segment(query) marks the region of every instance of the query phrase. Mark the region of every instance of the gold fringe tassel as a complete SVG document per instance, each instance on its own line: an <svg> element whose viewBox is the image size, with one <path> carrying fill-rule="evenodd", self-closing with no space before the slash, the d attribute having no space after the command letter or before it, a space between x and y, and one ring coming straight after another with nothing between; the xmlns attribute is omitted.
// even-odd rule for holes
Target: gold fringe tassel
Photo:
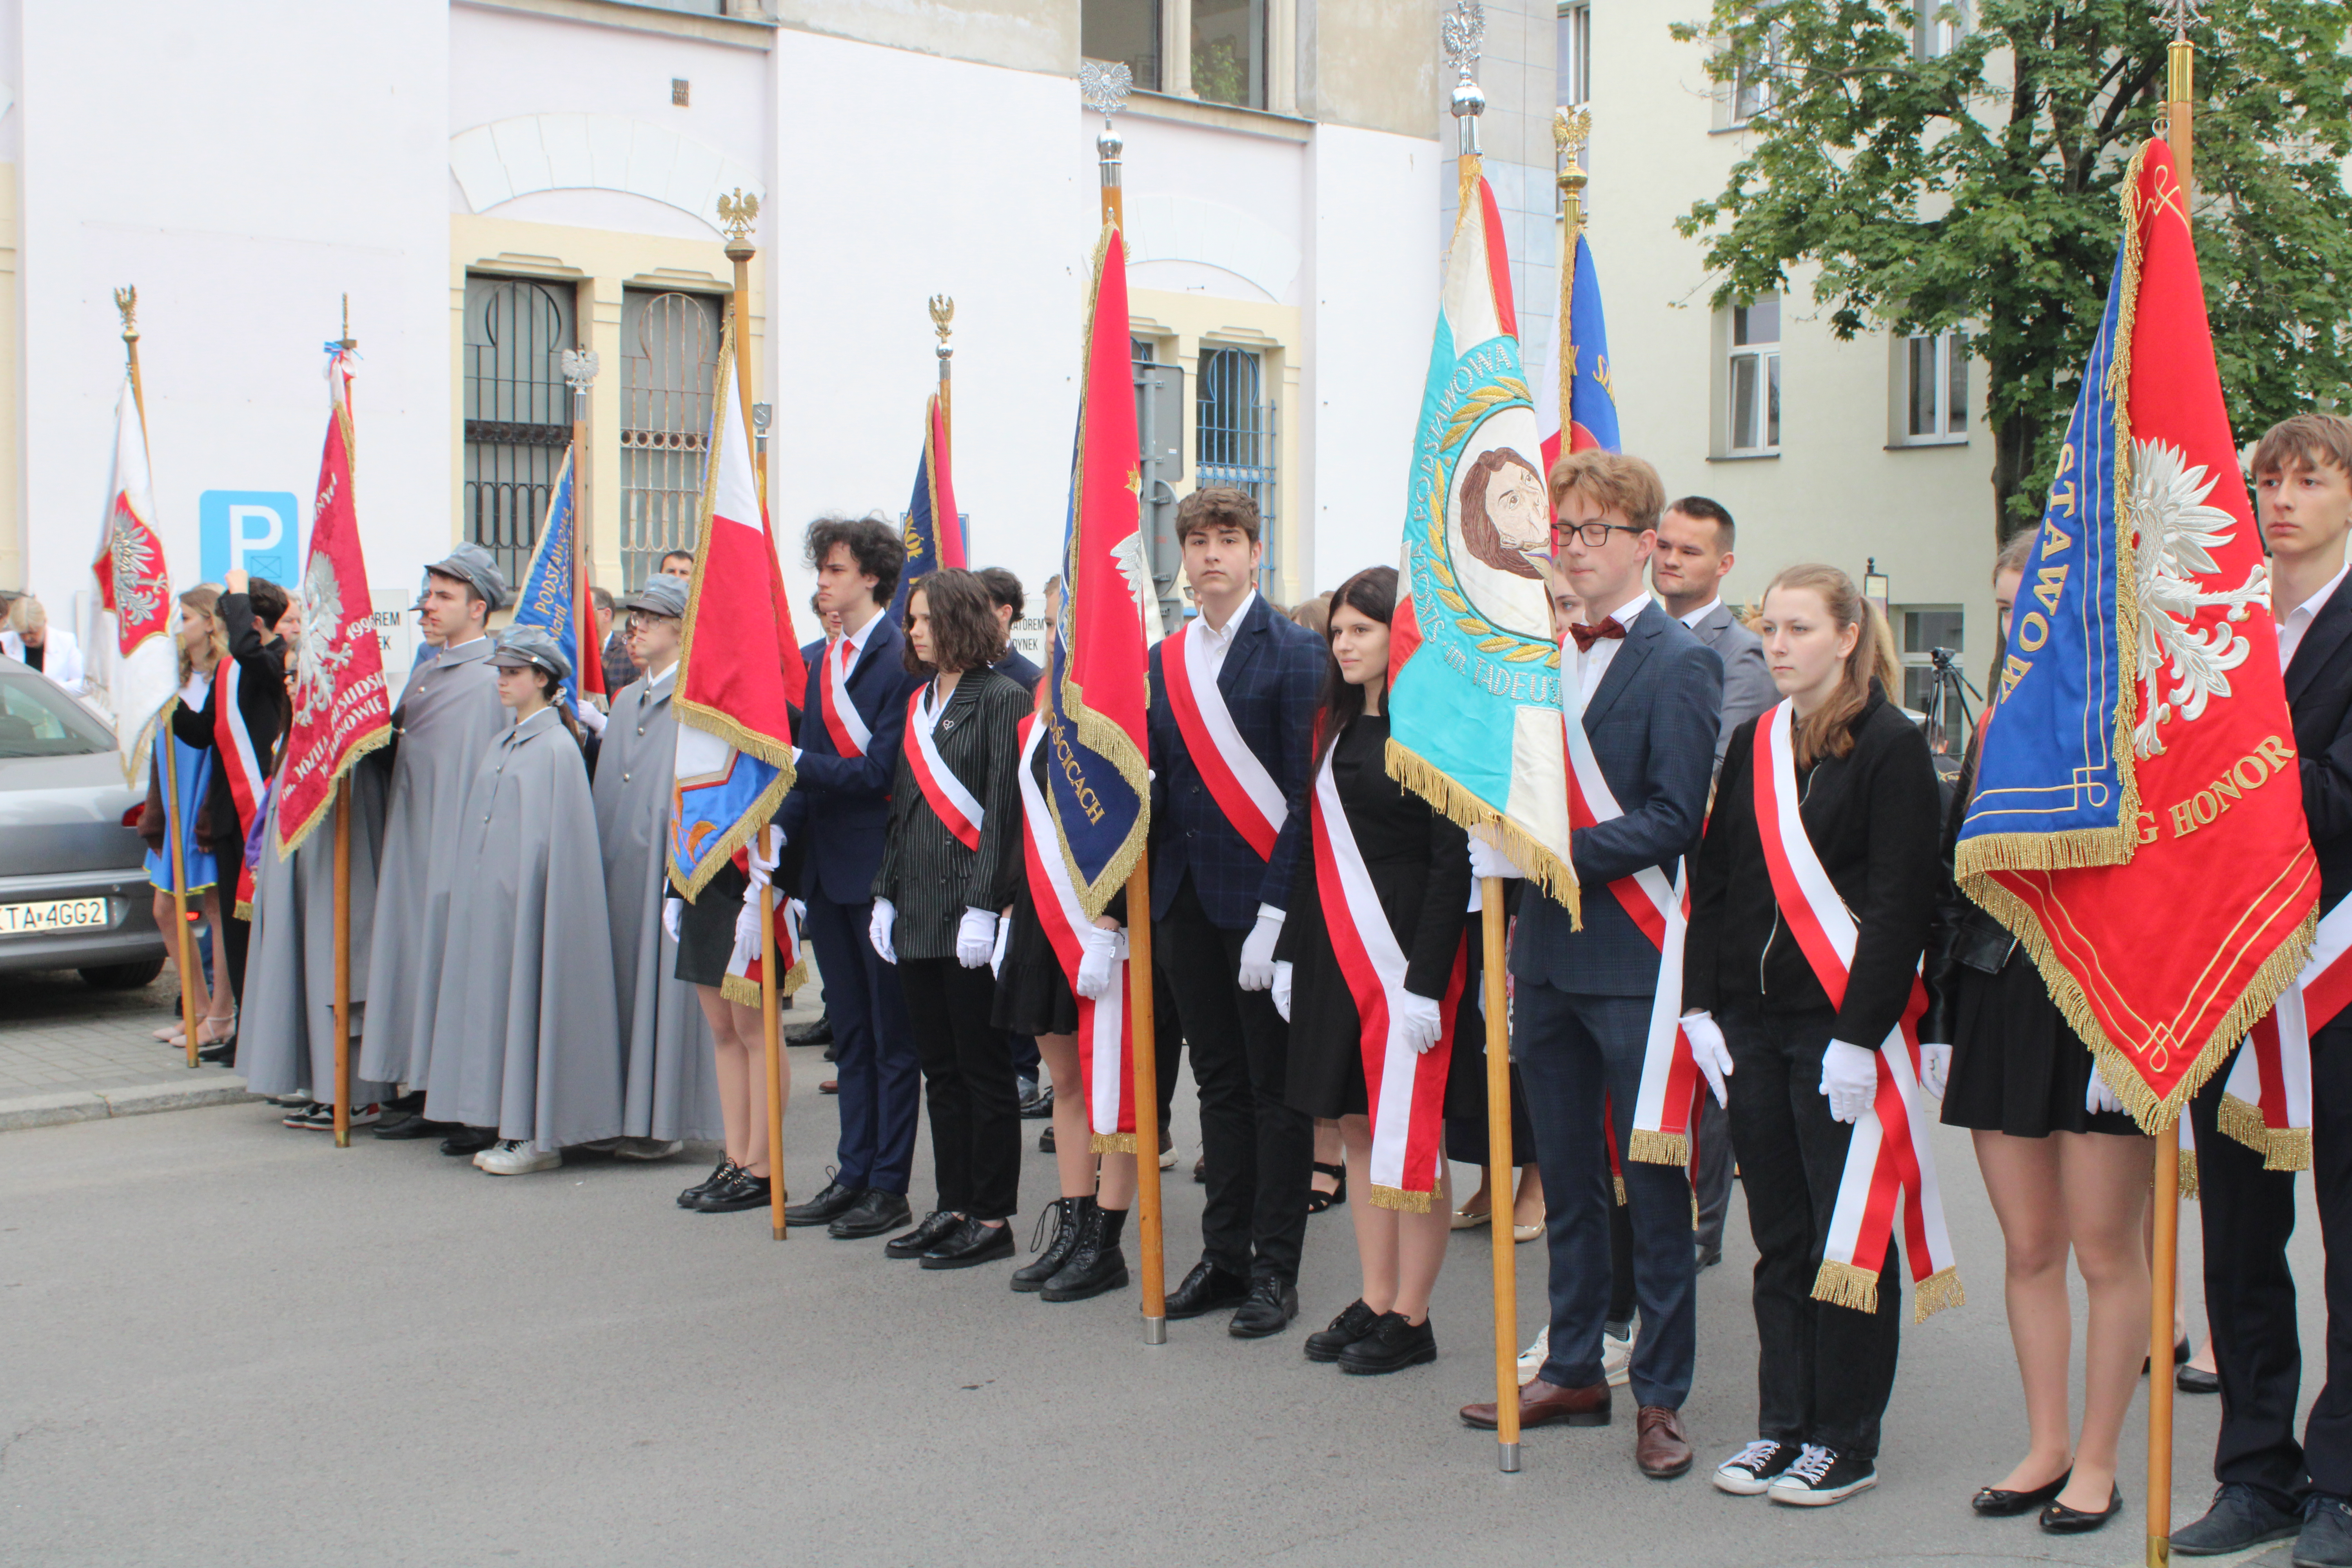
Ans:
<svg viewBox="0 0 2352 1568"><path fill-rule="evenodd" d="M1131 1131L1108 1134L1095 1133L1090 1135L1090 1152L1097 1153L1121 1153L1133 1154L1137 1148L1137 1134Z"/></svg>
<svg viewBox="0 0 2352 1568"><path fill-rule="evenodd" d="M2235 1095L2224 1093L2215 1118L2221 1131L2250 1150L2268 1156L2271 1145L2271 1133L2257 1106L2250 1104Z"/></svg>
<svg viewBox="0 0 2352 1568"><path fill-rule="evenodd" d="M2265 1151L2265 1168L2273 1171L2299 1172L2312 1169L2312 1150L2310 1129L2285 1128L2271 1131L2269 1147Z"/></svg>
<svg viewBox="0 0 2352 1568"><path fill-rule="evenodd" d="M234 910L234 917L237 920L249 922L254 919L254 906L249 901L236 900Z"/></svg>
<svg viewBox="0 0 2352 1568"><path fill-rule="evenodd" d="M2179 1151L2178 1169L2177 1188L2179 1197L2185 1201L2198 1201L2200 1196L2200 1176L2197 1152L2192 1147Z"/></svg>
<svg viewBox="0 0 2352 1568"><path fill-rule="evenodd" d="M1499 849L1549 896L1570 910L1574 930L1581 930L1580 892L1573 869L1568 863L1477 795L1458 784L1443 771L1392 739L1387 742L1386 769L1388 775L1467 831L1486 829L1496 835Z"/></svg>
<svg viewBox="0 0 2352 1568"><path fill-rule="evenodd" d="M1825 1259L1819 1269L1811 1294L1812 1299L1863 1312L1874 1314L1877 1310L1879 1275L1851 1264Z"/></svg>
<svg viewBox="0 0 2352 1568"><path fill-rule="evenodd" d="M1622 1207L1628 1206L1628 1198L1626 1185L1622 1175L1612 1174L1612 1183L1616 1205Z"/></svg>
<svg viewBox="0 0 2352 1568"><path fill-rule="evenodd" d="M1914 1324L1921 1323L1937 1312L1965 1304L1966 1298L1957 1269L1954 1266L1937 1271L1916 1285L1914 1291Z"/></svg>
<svg viewBox="0 0 2352 1568"><path fill-rule="evenodd" d="M1628 1158L1637 1162L1675 1166L1686 1166L1690 1159L1689 1139L1686 1134L1670 1134L1656 1131L1636 1130L1631 1133L1628 1144Z"/></svg>
<svg viewBox="0 0 2352 1568"><path fill-rule="evenodd" d="M1424 1192L1414 1192L1375 1184L1370 1188L1367 1201L1373 1206L1411 1214L1425 1214L1430 1212L1432 1194Z"/></svg>

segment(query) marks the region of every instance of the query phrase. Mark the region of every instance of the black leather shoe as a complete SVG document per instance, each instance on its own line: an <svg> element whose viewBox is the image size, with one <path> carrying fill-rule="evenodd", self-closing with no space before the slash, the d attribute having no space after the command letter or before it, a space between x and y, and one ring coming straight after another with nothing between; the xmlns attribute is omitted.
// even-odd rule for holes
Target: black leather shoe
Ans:
<svg viewBox="0 0 2352 1568"><path fill-rule="evenodd" d="M458 1124L426 1120L420 1112L394 1120L381 1121L370 1131L375 1138L392 1141L416 1140L429 1138L446 1138L462 1130Z"/></svg>
<svg viewBox="0 0 2352 1568"><path fill-rule="evenodd" d="M829 1181L827 1184L814 1198L786 1208L786 1221L790 1227L815 1226L829 1225L856 1205L863 1194L860 1190L845 1186L836 1181Z"/></svg>
<svg viewBox="0 0 2352 1568"><path fill-rule="evenodd" d="M1034 1261L1013 1272L1011 1289L1017 1292L1037 1292L1059 1271L1076 1249L1086 1225L1086 1216L1095 1206L1091 1196L1057 1199L1040 1215L1038 1229L1033 1237L1032 1249L1034 1253L1049 1222L1055 1226L1052 1237Z"/></svg>
<svg viewBox="0 0 2352 1568"><path fill-rule="evenodd" d="M891 1239L885 1247L886 1256L894 1258L918 1258L953 1234L964 1222L963 1217L948 1211L932 1211L910 1231Z"/></svg>
<svg viewBox="0 0 2352 1568"><path fill-rule="evenodd" d="M1373 1311L1360 1299L1352 1302L1324 1329L1307 1335L1304 1343L1304 1352L1307 1360L1327 1363L1335 1362L1348 1346L1371 1332L1382 1315Z"/></svg>
<svg viewBox="0 0 2352 1568"><path fill-rule="evenodd" d="M1038 1120L1050 1119L1055 1102L1055 1090L1048 1085L1039 1089L1034 1095L1021 1101L1018 1107L1018 1114L1022 1120Z"/></svg>
<svg viewBox="0 0 2352 1568"><path fill-rule="evenodd" d="M1016 1250L1010 1221L992 1225L975 1218L966 1218L956 1229L921 1255L919 1266L926 1270L963 1268L1013 1256Z"/></svg>
<svg viewBox="0 0 2352 1568"><path fill-rule="evenodd" d="M2201 1518L2173 1534L2169 1542L2174 1554L2190 1556L2220 1555L2236 1552L2255 1545L2297 1535L2303 1525L2296 1514L2278 1508L2266 1498L2243 1483L2226 1483L2218 1488L2212 1503Z"/></svg>
<svg viewBox="0 0 2352 1568"><path fill-rule="evenodd" d="M1105 1210L1097 1205L1089 1205L1079 1244L1064 1268L1047 1281L1041 1294L1043 1301L1058 1303L1086 1300L1128 1285L1130 1278L1119 1242L1127 1215L1125 1210Z"/></svg>
<svg viewBox="0 0 2352 1568"><path fill-rule="evenodd" d="M770 1178L753 1176L739 1168L723 1183L705 1193L692 1206L695 1212L709 1214L730 1213L769 1206L772 1198Z"/></svg>
<svg viewBox="0 0 2352 1568"><path fill-rule="evenodd" d="M1175 1289L1165 1294L1164 1312L1167 1319L1178 1321L1191 1319L1209 1312L1240 1305L1249 1296L1250 1283L1246 1278L1223 1269L1204 1260L1193 1267Z"/></svg>
<svg viewBox="0 0 2352 1568"><path fill-rule="evenodd" d="M423 1089L414 1089L407 1093L386 1100L383 1103L382 1108L384 1111L404 1114L422 1114L425 1109L426 1095Z"/></svg>
<svg viewBox="0 0 2352 1568"><path fill-rule="evenodd" d="M2055 1499L2071 1479L2071 1468L2042 1487L2028 1489L2008 1490L1989 1487L1983 1488L1972 1498L1970 1505L1974 1512L1982 1517L2010 1517L2021 1514Z"/></svg>
<svg viewBox="0 0 2352 1568"><path fill-rule="evenodd" d="M2039 1516L2040 1529L2050 1533L2086 1533L2099 1530L2120 1513L2123 1505L2119 1487L2112 1488L2110 1504L2103 1511L2089 1511L2075 1510L2053 1500L2045 1506Z"/></svg>
<svg viewBox="0 0 2352 1568"><path fill-rule="evenodd" d="M2218 1394L2220 1388L2218 1373L2206 1371L2189 1364L2183 1364L2176 1371L2175 1381L2177 1390L2182 1393L2195 1394Z"/></svg>
<svg viewBox="0 0 2352 1568"><path fill-rule="evenodd" d="M887 1234L908 1225L912 1215L905 1195L869 1188L856 1194L856 1202L830 1223L827 1233L835 1239L865 1239Z"/></svg>
<svg viewBox="0 0 2352 1568"><path fill-rule="evenodd" d="M1039 1152L1055 1153L1057 1150L1057 1146L1055 1128L1049 1122L1041 1131L1036 1147Z"/></svg>
<svg viewBox="0 0 2352 1568"><path fill-rule="evenodd" d="M2352 1507L2344 1499L2315 1493L2307 1501L2305 1521L2290 1557L2294 1568L2345 1568L2352 1563Z"/></svg>
<svg viewBox="0 0 2352 1568"><path fill-rule="evenodd" d="M1383 1374L1434 1361L1437 1353L1432 1324L1426 1318L1419 1325L1409 1323L1400 1312L1382 1314L1371 1332L1349 1344L1336 1359L1341 1373L1355 1374Z"/></svg>
<svg viewBox="0 0 2352 1568"><path fill-rule="evenodd" d="M783 1044L792 1047L816 1045L832 1045L834 1037L829 1014L823 1014L814 1022L793 1027L783 1032Z"/></svg>
<svg viewBox="0 0 2352 1568"><path fill-rule="evenodd" d="M197 1059L200 1063L227 1066L233 1064L236 1047L236 1037L233 1035L227 1038L202 1047L198 1051Z"/></svg>
<svg viewBox="0 0 2352 1568"><path fill-rule="evenodd" d="M1276 1277L1266 1275L1252 1280L1247 1297L1230 1321L1228 1333L1236 1338L1266 1338L1284 1330L1297 1315L1298 1307L1296 1287Z"/></svg>
<svg viewBox="0 0 2352 1568"><path fill-rule="evenodd" d="M470 1156L493 1146L499 1142L496 1128L461 1127L440 1143L439 1151L445 1157Z"/></svg>
<svg viewBox="0 0 2352 1568"><path fill-rule="evenodd" d="M677 1205L683 1208L692 1209L698 1200L725 1184L738 1169L731 1158L723 1156L710 1173L701 1181L681 1191L677 1199Z"/></svg>

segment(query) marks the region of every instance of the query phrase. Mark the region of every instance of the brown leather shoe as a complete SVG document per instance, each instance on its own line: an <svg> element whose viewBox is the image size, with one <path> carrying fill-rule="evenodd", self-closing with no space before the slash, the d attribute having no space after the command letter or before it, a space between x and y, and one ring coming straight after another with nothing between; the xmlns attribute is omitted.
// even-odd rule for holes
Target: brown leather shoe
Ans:
<svg viewBox="0 0 2352 1568"><path fill-rule="evenodd" d="M1654 1479L1673 1479L1685 1474L1693 1464L1693 1452L1676 1410L1654 1406L1641 1406L1637 1412L1636 1461L1642 1472Z"/></svg>
<svg viewBox="0 0 2352 1568"><path fill-rule="evenodd" d="M1545 1426L1601 1426L1611 1423L1611 1391L1606 1382L1582 1388L1564 1388L1537 1377L1519 1389L1519 1422L1522 1429ZM1463 1406L1459 1414L1465 1426L1491 1431L1497 1427L1497 1406L1493 1401ZM1684 1464L1688 1467L1688 1450L1685 1447Z"/></svg>

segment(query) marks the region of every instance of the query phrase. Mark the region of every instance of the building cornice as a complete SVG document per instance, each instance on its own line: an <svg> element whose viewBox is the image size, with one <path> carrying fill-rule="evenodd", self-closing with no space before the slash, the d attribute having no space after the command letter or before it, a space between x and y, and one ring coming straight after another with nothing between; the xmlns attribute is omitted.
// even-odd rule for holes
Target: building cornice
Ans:
<svg viewBox="0 0 2352 1568"><path fill-rule="evenodd" d="M534 15L620 29L691 38L765 52L771 50L778 23L766 17L724 16L689 13L628 0L451 0L451 4L474 9Z"/></svg>

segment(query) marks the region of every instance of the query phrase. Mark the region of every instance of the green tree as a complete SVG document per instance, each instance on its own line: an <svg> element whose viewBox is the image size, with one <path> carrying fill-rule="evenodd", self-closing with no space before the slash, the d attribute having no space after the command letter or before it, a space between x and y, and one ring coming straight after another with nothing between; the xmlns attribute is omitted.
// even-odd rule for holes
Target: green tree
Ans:
<svg viewBox="0 0 2352 1568"><path fill-rule="evenodd" d="M1876 327L1908 335L1963 327L1988 372L1996 536L2035 521L2104 305L2120 237L2119 187L2133 151L2162 117L2169 31L2147 0L1971 0L1965 36L1940 58L1919 58L1915 24L1956 19L1952 0L1716 0L1708 25L1676 25L1675 37L1717 40L1709 74L1739 93L1754 140L1718 195L1696 204L1677 226L1706 239L1717 304L1785 289L1791 266L1815 264L1814 298L1841 340ZM2193 220L2221 379L2240 440L2315 402L2351 402L2352 207L2341 170L2352 145L2345 0L2209 0L2199 42Z"/></svg>

